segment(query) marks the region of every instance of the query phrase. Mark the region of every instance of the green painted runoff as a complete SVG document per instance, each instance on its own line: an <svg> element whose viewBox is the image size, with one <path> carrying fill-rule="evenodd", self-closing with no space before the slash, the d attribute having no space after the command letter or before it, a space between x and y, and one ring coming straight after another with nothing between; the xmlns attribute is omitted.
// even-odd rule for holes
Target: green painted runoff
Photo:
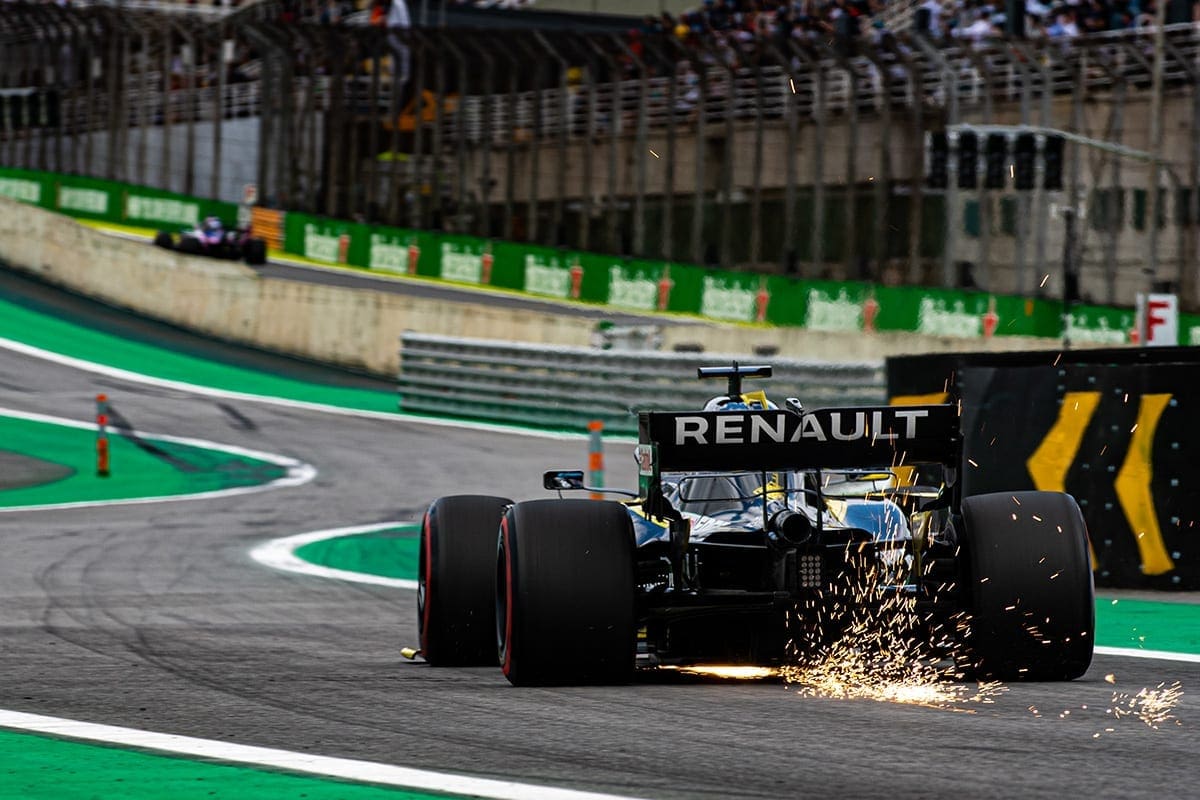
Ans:
<svg viewBox="0 0 1200 800"><path fill-rule="evenodd" d="M295 556L311 563L331 568L392 578L416 580L418 566L418 525L412 524L348 536L332 538L310 543L296 549Z"/></svg>
<svg viewBox="0 0 1200 800"><path fill-rule="evenodd" d="M40 735L0 730L0 797L28 800L83 800L133 798L140 800L235 800L248 797L284 799L329 800L445 800L452 795L353 783L307 775L290 774L245 766L218 763L73 741Z"/></svg>
<svg viewBox="0 0 1200 800"><path fill-rule="evenodd" d="M51 482L0 491L0 507L15 507L72 502L100 501L186 494L262 484L285 476L286 467L216 450L149 439L144 442L153 453L114 433L109 434L110 476L104 479L96 474L96 431L10 417L0 416L0 439L4 450L58 464L71 470L69 475Z"/></svg>

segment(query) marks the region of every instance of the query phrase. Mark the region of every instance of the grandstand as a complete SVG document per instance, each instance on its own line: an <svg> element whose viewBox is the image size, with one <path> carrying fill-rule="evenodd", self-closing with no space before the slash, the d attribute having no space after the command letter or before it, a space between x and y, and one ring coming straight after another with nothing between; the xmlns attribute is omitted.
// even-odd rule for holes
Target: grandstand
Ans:
<svg viewBox="0 0 1200 800"><path fill-rule="evenodd" d="M474 26L425 27L390 32L369 24L321 25L318 4L264 1L223 8L220 26L204 11L174 17L159 7L9 3L0 31L12 57L0 75L0 102L10 123L0 131L0 165L55 169L234 200L253 182L264 204L342 218L452 231L644 258L698 262L745 270L787 271L806 276L968 286L1015 293L1055 292L1064 246L1064 207L1086 213L1078 254L1084 299L1126 304L1144 284L1147 247L1159 248L1157 283L1176 286L1194 304L1195 231L1200 107L1196 69L1200 33L1192 23L1167 27L1163 76L1164 150L1176 183L1164 182L1160 226L1149 224L1148 172L1143 165L1097 151L1068 148L1068 190L942 189L925 185L927 134L958 124L1037 124L1151 151L1147 108L1153 79L1152 38L1146 27L1082 35L1072 40L940 37L872 28L847 48L836 36L742 37L628 26L626 18L587 15L595 27L563 30L563 16L541 11L471 10ZM91 51L97 70L55 68L64 49L81 57ZM503 36L492 36L478 21L502 18L511 26ZM407 78L395 67L404 52L412 58Z"/></svg>

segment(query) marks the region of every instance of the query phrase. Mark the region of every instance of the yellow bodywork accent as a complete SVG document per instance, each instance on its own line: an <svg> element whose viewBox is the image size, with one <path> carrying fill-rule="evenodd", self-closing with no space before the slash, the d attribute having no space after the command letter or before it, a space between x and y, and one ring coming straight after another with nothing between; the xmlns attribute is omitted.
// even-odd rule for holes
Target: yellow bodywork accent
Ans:
<svg viewBox="0 0 1200 800"><path fill-rule="evenodd" d="M763 390L751 392L745 392L740 395L742 402L751 408L757 407L763 409L769 409L768 400Z"/></svg>
<svg viewBox="0 0 1200 800"><path fill-rule="evenodd" d="M1150 394L1141 396L1137 419L1126 455L1114 484L1119 502L1135 538L1141 557L1144 575L1158 575L1170 571L1175 565L1166 550L1154 505L1150 485L1153 474L1151 461L1154 435L1159 421L1171 398L1171 394Z"/></svg>
<svg viewBox="0 0 1200 800"><path fill-rule="evenodd" d="M949 398L949 392L935 392L937 393L906 395L898 395L891 397L889 403L894 406L917 405L931 405L943 404L947 402Z"/></svg>

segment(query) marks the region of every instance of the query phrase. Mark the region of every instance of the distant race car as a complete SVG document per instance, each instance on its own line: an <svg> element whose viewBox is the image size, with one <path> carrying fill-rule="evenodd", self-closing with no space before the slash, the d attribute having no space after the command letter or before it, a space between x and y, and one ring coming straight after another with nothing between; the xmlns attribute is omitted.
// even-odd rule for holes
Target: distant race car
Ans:
<svg viewBox="0 0 1200 800"><path fill-rule="evenodd" d="M1093 654L1094 592L1085 524L1074 498L1057 492L1028 491L961 497L962 440L956 404L806 409L793 397L780 409L761 392L743 393L742 378L770 376L771 367L701 367L700 378L726 378L729 389L698 412L640 414L639 491L623 502L561 498L562 490L586 490L582 470L545 472L542 485L561 497L516 503L506 498L472 495L442 496L424 514L420 545L418 610L422 656L433 666L498 664L513 685L624 682L640 669L705 665L788 665L834 636L861 635L855 607L904 599L914 635L933 651L944 651L959 676L1008 680L1072 680L1087 671Z"/></svg>
<svg viewBox="0 0 1200 800"><path fill-rule="evenodd" d="M199 255L227 259L242 259L249 265L261 265L266 263L267 248L264 240L252 236L249 229L240 228L226 229L216 217L209 217L198 227L185 229L176 234L160 230L156 235L154 242L157 246L191 255Z"/></svg>

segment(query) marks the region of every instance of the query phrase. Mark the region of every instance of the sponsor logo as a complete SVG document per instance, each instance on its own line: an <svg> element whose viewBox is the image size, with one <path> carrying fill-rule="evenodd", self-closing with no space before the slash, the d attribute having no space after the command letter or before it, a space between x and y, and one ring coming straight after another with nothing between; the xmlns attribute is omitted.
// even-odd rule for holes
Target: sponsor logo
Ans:
<svg viewBox="0 0 1200 800"><path fill-rule="evenodd" d="M482 282L483 266L480 254L468 252L464 253L456 251L453 244L444 241L441 246L441 277L448 280L478 284Z"/></svg>
<svg viewBox="0 0 1200 800"><path fill-rule="evenodd" d="M0 195L19 201L29 203L39 203L41 198L41 185L35 181L13 178L0 178Z"/></svg>
<svg viewBox="0 0 1200 800"><path fill-rule="evenodd" d="M625 270L616 264L609 267L609 285L607 303L609 305L645 311L652 311L659 308L659 286L657 281L642 274L636 273L632 276L627 276Z"/></svg>
<svg viewBox="0 0 1200 800"><path fill-rule="evenodd" d="M66 210L103 215L108 213L109 193L103 190L63 186L58 189L58 207L62 210Z"/></svg>
<svg viewBox="0 0 1200 800"><path fill-rule="evenodd" d="M372 233L369 240L368 266L370 269L401 273L408 272L410 258L409 253L410 249L408 245L382 234Z"/></svg>
<svg viewBox="0 0 1200 800"><path fill-rule="evenodd" d="M564 299L569 297L571 293L571 275L570 270L541 262L540 258L528 253L525 257L524 279L525 291L534 294Z"/></svg>
<svg viewBox="0 0 1200 800"><path fill-rule="evenodd" d="M679 446L716 444L749 445L771 442L780 443L796 443L804 440L827 441L856 441L865 439L884 442L917 437L917 420L929 416L928 409L894 409L833 411L821 414L808 413L801 415L781 413L771 415L723 413L700 416L681 415L674 418L674 444Z"/></svg>
<svg viewBox="0 0 1200 800"><path fill-rule="evenodd" d="M304 255L310 259L335 263L339 262L340 238L337 234L329 234L319 231L313 223L305 224L304 235Z"/></svg>
<svg viewBox="0 0 1200 800"><path fill-rule="evenodd" d="M1108 344L1125 344L1128 340L1127 332L1133 325L1131 318L1123 324L1118 320L1115 329L1107 317L1101 316L1096 320L1089 319L1087 313L1069 314L1067 320L1067 335L1072 342L1083 343Z"/></svg>
<svg viewBox="0 0 1200 800"><path fill-rule="evenodd" d="M926 296L922 298L919 305L917 333L930 335L969 338L981 337L983 333L983 321L980 315L965 310L963 300L956 300L952 304Z"/></svg>
<svg viewBox="0 0 1200 800"><path fill-rule="evenodd" d="M859 304L849 298L845 289L839 290L836 297L817 289L810 289L808 293L805 327L820 331L857 331L863 328L863 309Z"/></svg>
<svg viewBox="0 0 1200 800"><path fill-rule="evenodd" d="M1200 326L1188 327L1188 341L1189 345L1200 345Z"/></svg>
<svg viewBox="0 0 1200 800"><path fill-rule="evenodd" d="M720 279L712 276L704 276L701 315L711 318L750 322L756 320L757 306L757 294L755 290L745 288L735 283L731 285Z"/></svg>
<svg viewBox="0 0 1200 800"><path fill-rule="evenodd" d="M197 203L168 198L147 197L136 195L128 195L126 199L125 217L179 225L196 225L200 218L199 206Z"/></svg>

